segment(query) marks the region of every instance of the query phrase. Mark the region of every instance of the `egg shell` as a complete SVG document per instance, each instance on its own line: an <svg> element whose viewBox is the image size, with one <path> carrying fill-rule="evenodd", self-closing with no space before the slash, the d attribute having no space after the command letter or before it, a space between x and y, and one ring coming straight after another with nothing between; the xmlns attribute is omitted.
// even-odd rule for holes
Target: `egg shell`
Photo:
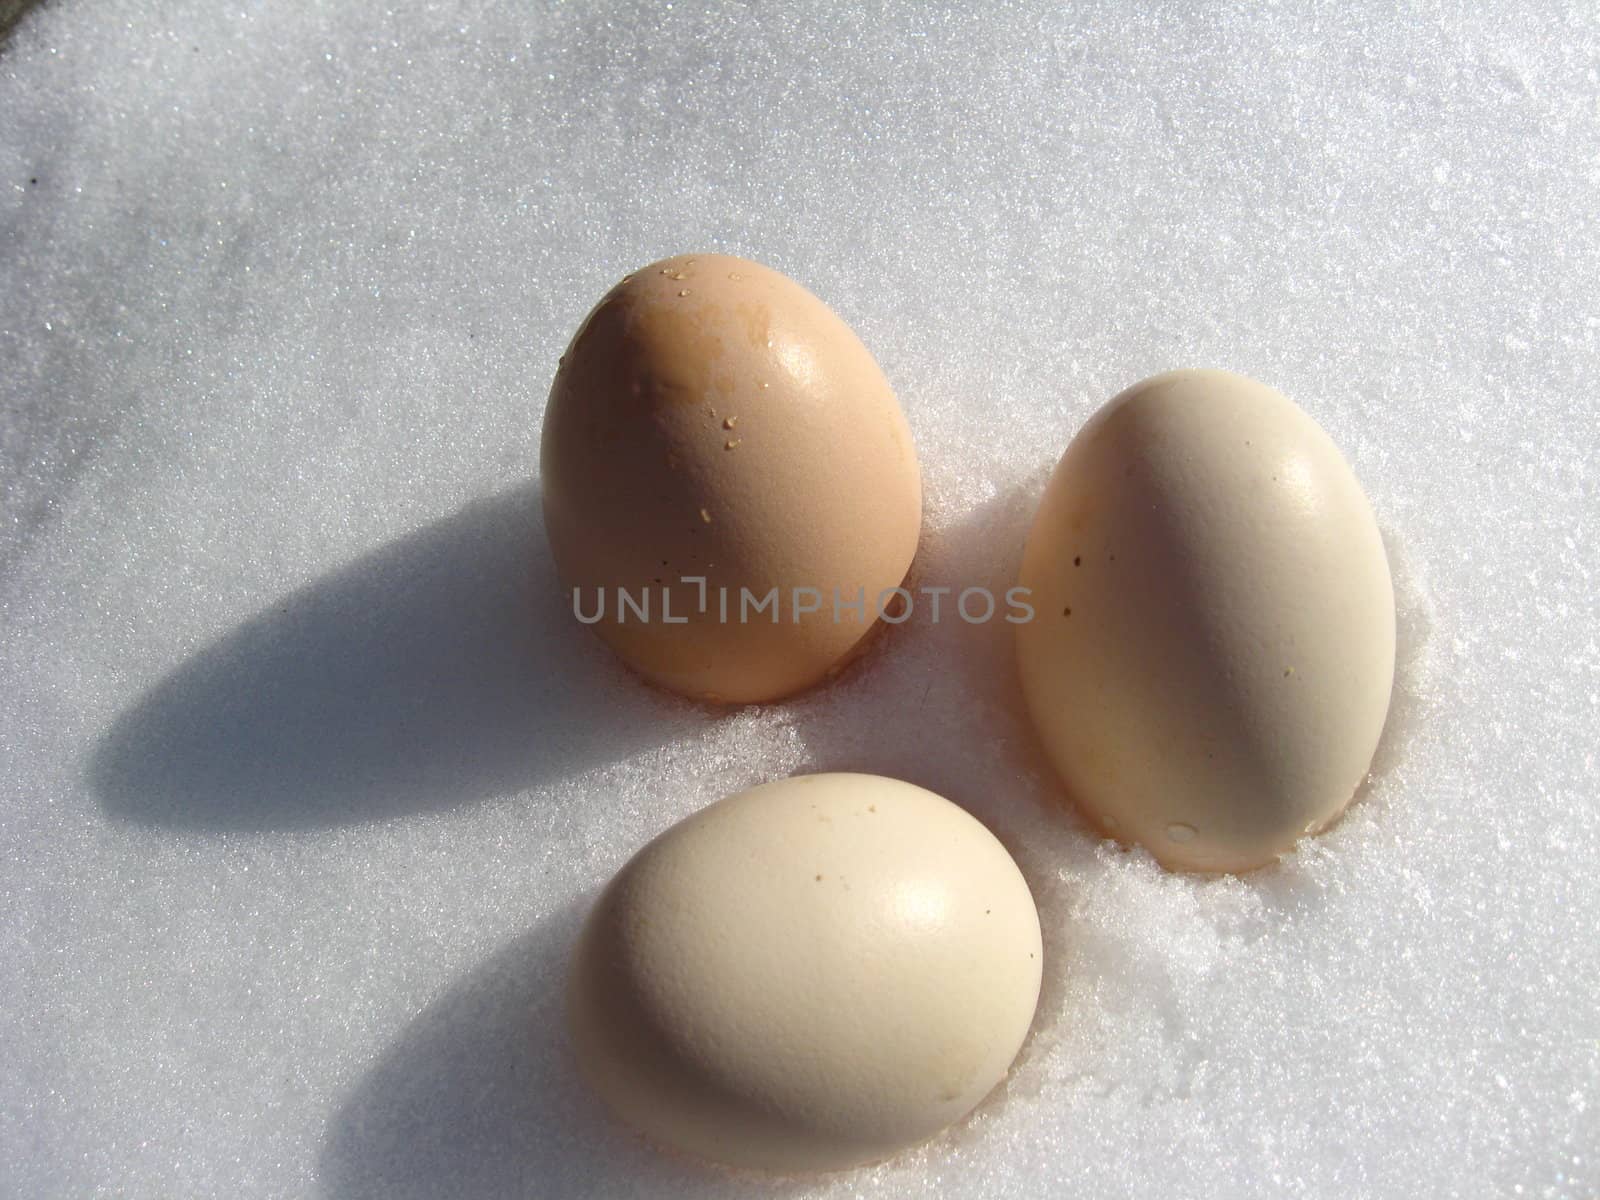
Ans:
<svg viewBox="0 0 1600 1200"><path fill-rule="evenodd" d="M775 699L810 686L847 661L876 626L879 597L902 582L916 551L921 519L920 477L909 426L889 384L868 350L841 319L805 288L770 268L735 256L700 254L665 259L624 278L587 316L558 368L545 413L540 451L544 517L555 567L586 620L606 603L596 629L627 663L656 684L711 701L750 702ZM616 589L649 598L649 619L617 602ZM766 610L755 608L774 588L777 602Z"/></svg>
<svg viewBox="0 0 1600 1200"><path fill-rule="evenodd" d="M1386 718L1395 666L1395 609L1387 556L1368 500L1336 446L1308 415L1271 387L1223 370L1183 370L1147 379L1115 397L1077 434L1049 482L1028 540L1018 585L1031 589L1036 618L1016 631L1022 689L1042 744L1078 806L1108 834L1143 845L1168 867L1217 872L1244 871L1275 860L1303 835L1324 828L1344 810L1369 767Z"/></svg>
<svg viewBox="0 0 1600 1200"><path fill-rule="evenodd" d="M724 1164L783 1172L826 1171L878 1160L931 1137L969 1111L1002 1080L1027 1033L1039 996L1042 953L1038 916L1028 888L1009 854L984 826L950 801L908 783L876 776L840 773L787 778L732 796L679 823L648 845L617 874L591 913L574 959L568 1005L579 1062L592 1085L623 1119L660 1144Z"/></svg>

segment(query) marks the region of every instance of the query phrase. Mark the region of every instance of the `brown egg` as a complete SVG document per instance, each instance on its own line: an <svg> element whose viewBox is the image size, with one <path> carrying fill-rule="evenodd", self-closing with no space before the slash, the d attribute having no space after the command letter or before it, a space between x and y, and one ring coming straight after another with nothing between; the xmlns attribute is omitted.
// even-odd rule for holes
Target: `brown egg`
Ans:
<svg viewBox="0 0 1600 1200"><path fill-rule="evenodd" d="M857 651L912 562L921 527L920 479L908 423L874 358L839 317L801 285L758 263L716 253L667 258L627 277L607 294L581 325L558 369L544 418L541 453L544 517L552 553L577 618L593 627L632 668L663 687L713 702L754 702L776 699L816 683Z"/></svg>

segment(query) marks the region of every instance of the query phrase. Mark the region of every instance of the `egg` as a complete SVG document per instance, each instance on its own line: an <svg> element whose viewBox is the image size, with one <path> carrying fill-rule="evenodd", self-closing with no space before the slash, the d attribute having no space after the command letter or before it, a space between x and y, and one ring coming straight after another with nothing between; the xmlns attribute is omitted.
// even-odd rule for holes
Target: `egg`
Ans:
<svg viewBox="0 0 1600 1200"><path fill-rule="evenodd" d="M1277 859L1303 835L1323 829L1344 810L1368 770L1386 719L1394 671L1395 605L1385 549L1368 499L1335 445L1308 415L1271 387L1221 370L1181 370L1147 379L1107 402L1074 439L1050 479L1028 539L1018 585L1030 590L1035 619L1016 628L1022 690L1044 749L1079 807L1108 834L1145 846L1167 867L1212 872L1246 871Z"/></svg>
<svg viewBox="0 0 1600 1200"><path fill-rule="evenodd" d="M540 457L544 519L553 560L579 620L591 625L633 669L657 684L703 700L732 703L773 700L813 685L859 653L912 563L921 526L921 484L910 428L891 388L869 351L842 320L800 284L761 264L719 253L666 258L625 278L587 315L560 363L545 410Z"/></svg>
<svg viewBox="0 0 1600 1200"><path fill-rule="evenodd" d="M599 897L575 951L569 994L571 1029L582 1072L617 1115L660 1145L724 1164L789 1173L832 1170L879 1160L931 1137L967 1113L1004 1078L1026 1035L1038 1000L1042 962L1040 926L1030 891L1009 854L985 827L955 804L909 783L870 775L839 773L786 778L728 797L669 829L628 862Z"/></svg>

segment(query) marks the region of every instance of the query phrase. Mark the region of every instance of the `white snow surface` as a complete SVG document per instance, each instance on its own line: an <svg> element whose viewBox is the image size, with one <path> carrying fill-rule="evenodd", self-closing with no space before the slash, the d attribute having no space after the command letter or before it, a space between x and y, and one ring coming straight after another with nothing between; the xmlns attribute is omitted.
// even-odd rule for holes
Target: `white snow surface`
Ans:
<svg viewBox="0 0 1600 1200"><path fill-rule="evenodd" d="M1591 4L719 4L48 1L24 15L0 54L0 1196L203 1197L1575 1197L1600 1196L1599 772L1600 11ZM1282 388L1331 432L1371 495L1397 572L1401 647L1394 708L1371 780L1345 820L1274 867L1236 879L1180 877L1091 834L1062 802L1019 708L1006 627L913 619L837 682L788 703L720 714L646 688L574 621L549 566L537 498L540 414L557 358L587 309L623 273L670 252L717 249L760 259L804 282L858 329L901 395L920 449L928 507L916 581L1006 587L1046 473L1095 406L1139 377L1181 365L1227 366ZM1037 1024L1008 1082L955 1130L880 1167L804 1180L738 1177L659 1153L613 1122L578 1080L560 1020L566 955L595 890L649 837L715 798L777 775L829 768L905 776L966 805L1013 850L1041 907L1048 963Z"/></svg>

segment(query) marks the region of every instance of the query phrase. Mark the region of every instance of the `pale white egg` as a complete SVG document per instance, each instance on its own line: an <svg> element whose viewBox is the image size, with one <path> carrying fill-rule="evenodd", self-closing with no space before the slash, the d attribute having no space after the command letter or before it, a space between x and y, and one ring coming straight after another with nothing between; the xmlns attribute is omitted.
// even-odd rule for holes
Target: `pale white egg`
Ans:
<svg viewBox="0 0 1600 1200"><path fill-rule="evenodd" d="M1211 369L1160 374L1125 391L1101 408L1072 442L1048 484L1028 541L1018 584L1029 589L1037 617L1016 630L1022 688L1042 743L1078 806L1105 831L1143 845L1170 868L1240 872L1269 862L1340 815L1367 772L1386 719L1394 670L1396 610L1384 546L1366 496L1338 449L1314 421L1279 392L1245 377Z"/></svg>
<svg viewBox="0 0 1600 1200"><path fill-rule="evenodd" d="M610 883L588 920L572 969L570 1013L579 1062L596 1090L622 1118L660 1144L727 1164L781 1171L830 1170L881 1159L929 1138L967 1113L1004 1078L1027 1033L1037 1002L1043 958L1038 917L1029 889L1008 853L981 823L944 798L905 782L860 774L823 774L779 780L730 797L674 826L638 853Z"/></svg>

